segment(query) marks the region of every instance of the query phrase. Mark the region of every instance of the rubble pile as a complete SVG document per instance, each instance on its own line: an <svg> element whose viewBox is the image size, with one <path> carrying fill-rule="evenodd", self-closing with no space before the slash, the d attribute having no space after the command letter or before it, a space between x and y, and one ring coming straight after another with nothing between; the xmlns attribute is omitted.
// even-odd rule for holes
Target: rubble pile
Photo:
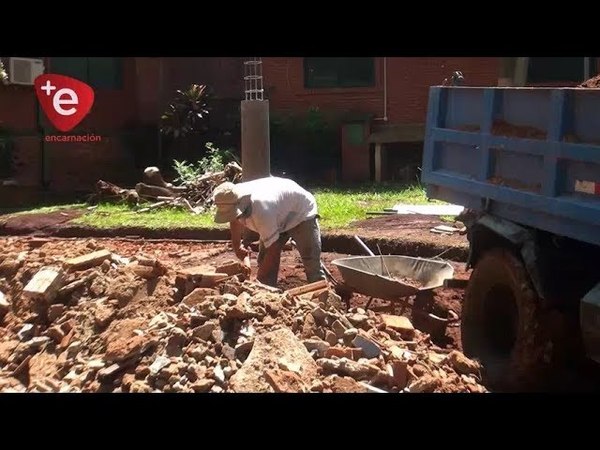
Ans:
<svg viewBox="0 0 600 450"><path fill-rule="evenodd" d="M96 204L102 202L108 202L125 203L132 206L147 202L138 212L143 212L162 207L177 207L186 209L195 214L200 214L212 205L212 193L217 186L226 181L237 183L242 180L242 168L235 162L231 162L224 167L223 171L206 173L190 181L178 186L165 182L158 168L154 167L145 168L143 182L137 183L134 189L126 189L103 180L97 180L95 192L88 200L89 203Z"/></svg>
<svg viewBox="0 0 600 450"><path fill-rule="evenodd" d="M283 292L253 281L246 266L234 259L215 266L204 264L192 255L184 260L195 265L184 267L142 252L128 258L116 254L95 241L73 241L60 252L48 250L49 244L42 239L30 239L28 249L19 252L6 242L0 242L0 392L124 392L139 393L162 392L200 393L211 392L378 392L404 393L455 392L487 392L481 384L481 367L457 351L438 348L405 317L380 314L359 308L348 309L324 280Z"/></svg>

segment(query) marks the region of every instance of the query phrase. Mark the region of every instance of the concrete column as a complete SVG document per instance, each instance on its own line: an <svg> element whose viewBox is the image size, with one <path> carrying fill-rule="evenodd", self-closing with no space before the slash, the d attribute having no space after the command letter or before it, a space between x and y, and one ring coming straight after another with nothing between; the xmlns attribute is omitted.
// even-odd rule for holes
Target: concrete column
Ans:
<svg viewBox="0 0 600 450"><path fill-rule="evenodd" d="M508 87L514 85L514 79L516 62L516 58L512 57L503 57L505 58L500 58L501 62L498 83L498 87Z"/></svg>
<svg viewBox="0 0 600 450"><path fill-rule="evenodd" d="M584 80L582 81L587 81L591 76L590 59L589 57L584 57Z"/></svg>
<svg viewBox="0 0 600 450"><path fill-rule="evenodd" d="M516 62L514 80L514 85L521 87L525 86L527 79L528 72L529 58L527 57L519 57Z"/></svg>
<svg viewBox="0 0 600 450"><path fill-rule="evenodd" d="M243 181L248 181L259 178L270 176L270 165L269 104L268 100L243 100L241 103L241 151L243 175Z"/></svg>

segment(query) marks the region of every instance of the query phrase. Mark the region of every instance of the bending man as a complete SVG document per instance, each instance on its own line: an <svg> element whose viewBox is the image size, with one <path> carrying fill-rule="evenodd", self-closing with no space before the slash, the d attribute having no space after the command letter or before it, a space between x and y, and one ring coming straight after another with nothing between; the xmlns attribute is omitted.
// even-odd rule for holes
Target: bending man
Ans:
<svg viewBox="0 0 600 450"><path fill-rule="evenodd" d="M213 197L217 210L214 220L218 223L230 223L232 244L237 257L242 260L249 252L241 243L242 232L245 227L259 234L260 240L258 259L258 281L276 287L279 270L281 251L290 237L294 240L302 259L308 282L314 282L325 278L325 274L321 266L321 240L315 197L292 180L278 177L267 177L238 184L227 182L220 185L215 189Z"/></svg>

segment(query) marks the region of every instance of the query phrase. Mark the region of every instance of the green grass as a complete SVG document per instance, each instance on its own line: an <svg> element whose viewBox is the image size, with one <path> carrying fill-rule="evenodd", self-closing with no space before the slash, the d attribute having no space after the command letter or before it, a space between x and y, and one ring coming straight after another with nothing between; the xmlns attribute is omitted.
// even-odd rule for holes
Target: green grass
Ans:
<svg viewBox="0 0 600 450"><path fill-rule="evenodd" d="M354 188L339 189L333 188L323 188L314 190L318 205L322 228L326 229L346 227L354 221L370 217L366 212L379 212L386 208L390 208L399 203L412 204L428 204L424 189L420 186L401 187L392 185L379 184L379 185L362 186Z"/></svg>
<svg viewBox="0 0 600 450"><path fill-rule="evenodd" d="M223 225L215 224L210 213L194 215L185 210L173 208L165 208L152 211L137 213L135 210L124 205L116 205L104 204L98 206L96 209L74 220L74 223L100 228L133 227L144 227L153 229L166 228L217 228L225 226Z"/></svg>
<svg viewBox="0 0 600 450"><path fill-rule="evenodd" d="M386 208L390 208L399 203L414 204L428 204L424 189L420 186L402 186L387 184L374 184L351 187L322 187L311 189L315 195L321 217L321 228L330 229L346 227L355 221L365 219L371 216L366 213L382 211ZM186 210L170 208L139 213L133 208L123 205L102 204L93 210L74 220L74 223L98 228L133 227L145 227L153 229L166 228L219 228L228 226L214 223L212 213L193 215ZM47 213L66 208L83 208L87 205L77 204L66 205L46 206L25 211L20 211L16 214L31 213Z"/></svg>

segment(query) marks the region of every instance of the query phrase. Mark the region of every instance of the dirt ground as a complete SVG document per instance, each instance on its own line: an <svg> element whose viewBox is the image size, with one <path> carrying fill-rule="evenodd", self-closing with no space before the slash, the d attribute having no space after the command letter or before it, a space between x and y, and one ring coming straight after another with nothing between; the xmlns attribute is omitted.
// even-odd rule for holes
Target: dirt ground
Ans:
<svg viewBox="0 0 600 450"><path fill-rule="evenodd" d="M466 247L468 243L465 235L454 233L450 235L443 235L431 232L431 229L441 225L453 226L454 224L442 221L440 217L416 214L400 214L392 215L378 216L355 222L347 229L353 231L359 231L360 236L371 237L382 239L405 240L413 242L429 243L436 244L442 243L447 247ZM334 231L337 233L343 233L346 228ZM463 224L457 223L455 228L462 228ZM375 248L374 253L378 253Z"/></svg>
<svg viewBox="0 0 600 450"><path fill-rule="evenodd" d="M439 225L449 225L438 217L413 214L409 215L379 216L356 222L349 227L332 230L323 230L322 235L323 250L348 254L363 254L363 250L354 239L354 235L359 235L372 249L373 253L392 254L399 254L411 256L432 257L443 254L444 258L456 261L465 261L468 251L468 242L465 236L455 233L450 235L433 233L431 229ZM70 223L71 220L81 215L81 209L43 214L27 214L16 216L0 216L0 235L27 235L69 237L128 237L137 236L149 239L216 240L229 240L229 231L225 229L204 229L184 228L164 230L139 227L126 227L110 229L96 229Z"/></svg>
<svg viewBox="0 0 600 450"><path fill-rule="evenodd" d="M10 217L6 217L3 219L0 215L0 228L2 228L5 234L9 235L38 234L48 232L50 233L83 214L83 210L65 210L48 213L36 214L23 214Z"/></svg>

